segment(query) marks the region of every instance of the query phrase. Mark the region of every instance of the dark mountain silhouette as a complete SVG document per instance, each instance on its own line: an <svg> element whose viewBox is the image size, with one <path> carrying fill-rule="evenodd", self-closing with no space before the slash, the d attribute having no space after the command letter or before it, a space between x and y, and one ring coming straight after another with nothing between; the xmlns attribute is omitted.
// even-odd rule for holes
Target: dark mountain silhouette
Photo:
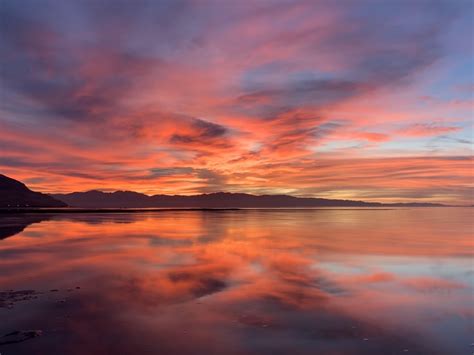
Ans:
<svg viewBox="0 0 474 355"><path fill-rule="evenodd" d="M1 174L0 175L0 208L11 207L63 207L68 206L63 202L57 200L51 196L30 190L22 183L18 181Z"/></svg>
<svg viewBox="0 0 474 355"><path fill-rule="evenodd" d="M256 195L241 193L233 193L221 192L188 196L174 195L155 195L151 196L131 191L118 191L109 193L95 190L84 192L77 192L66 194L58 194L48 195L30 190L21 182L0 174L0 208L17 208L60 207L95 208L269 208L324 207L411 207L446 206L441 204L421 203L405 203L387 204L350 200L343 200L316 198L303 198L285 195Z"/></svg>
<svg viewBox="0 0 474 355"><path fill-rule="evenodd" d="M118 191L110 193L93 190L86 192L76 192L68 194L56 194L51 196L66 203L71 207L90 208L151 208L155 207L178 208L248 208L321 207L400 207L444 206L438 204L420 203L386 204L371 202L314 198L302 198L285 195L254 195L242 193L228 193L222 192L189 196L173 195L156 195L150 196L134 192L126 191Z"/></svg>

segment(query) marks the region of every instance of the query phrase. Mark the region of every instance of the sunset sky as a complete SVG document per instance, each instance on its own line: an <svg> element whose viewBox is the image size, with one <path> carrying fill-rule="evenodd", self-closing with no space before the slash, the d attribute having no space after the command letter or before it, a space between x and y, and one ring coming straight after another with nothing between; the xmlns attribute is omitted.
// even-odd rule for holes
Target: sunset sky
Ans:
<svg viewBox="0 0 474 355"><path fill-rule="evenodd" d="M67 192L97 189L108 191L132 190L150 194L193 194L219 191L280 194L388 202L409 201L471 204L473 196L473 95L474 89L473 2L469 0L277 1L178 1L88 1L0 0L0 172L26 183L30 188L44 192Z"/></svg>

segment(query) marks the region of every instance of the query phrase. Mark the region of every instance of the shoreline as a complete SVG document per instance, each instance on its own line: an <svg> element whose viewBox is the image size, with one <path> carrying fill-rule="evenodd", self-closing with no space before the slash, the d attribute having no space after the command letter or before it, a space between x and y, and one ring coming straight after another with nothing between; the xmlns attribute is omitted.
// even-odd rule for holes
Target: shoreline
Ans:
<svg viewBox="0 0 474 355"><path fill-rule="evenodd" d="M0 208L0 215L11 214L83 214L104 213L108 214L131 213L162 212L196 211L209 212L244 211L251 211L255 210L262 211L286 211L329 210L361 210L372 211L376 210L381 211L409 208L423 208L456 207L465 207L463 206L390 206L372 207L353 206L355 207L343 206L339 207L335 206L322 206L320 207L218 207L214 208L186 207L181 208L177 207L143 208Z"/></svg>

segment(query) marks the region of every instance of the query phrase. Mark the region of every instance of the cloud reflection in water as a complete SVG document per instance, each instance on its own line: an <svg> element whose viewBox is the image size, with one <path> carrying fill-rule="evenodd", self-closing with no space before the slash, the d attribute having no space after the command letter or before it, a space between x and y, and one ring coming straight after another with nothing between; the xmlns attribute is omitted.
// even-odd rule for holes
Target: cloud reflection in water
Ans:
<svg viewBox="0 0 474 355"><path fill-rule="evenodd" d="M16 329L44 329L44 335L21 343L2 346L5 353L26 354L49 354L53 350L69 354L390 354L402 353L406 349L415 354L460 354L469 350L469 333L473 330L472 255L471 231L467 222L472 212L468 209L355 210L338 210L198 212L194 211L107 215L46 215L44 221L9 217L10 227L23 223L19 233L0 242L0 283L4 289L32 289L45 292L35 300L16 304L12 309L0 308L0 316L6 320L0 327L1 335ZM59 289L59 293L48 293L53 288Z"/></svg>

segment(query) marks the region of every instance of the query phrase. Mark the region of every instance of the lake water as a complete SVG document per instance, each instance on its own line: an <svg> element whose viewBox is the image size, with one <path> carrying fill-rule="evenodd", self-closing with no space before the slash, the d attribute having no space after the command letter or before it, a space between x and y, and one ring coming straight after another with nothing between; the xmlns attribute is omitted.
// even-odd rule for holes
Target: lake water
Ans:
<svg viewBox="0 0 474 355"><path fill-rule="evenodd" d="M176 211L110 214L2 215L0 219L0 306L0 351L1 355L189 354L277 354L451 354L473 354L474 313L473 208L414 208L404 209L238 210L234 211Z"/></svg>

